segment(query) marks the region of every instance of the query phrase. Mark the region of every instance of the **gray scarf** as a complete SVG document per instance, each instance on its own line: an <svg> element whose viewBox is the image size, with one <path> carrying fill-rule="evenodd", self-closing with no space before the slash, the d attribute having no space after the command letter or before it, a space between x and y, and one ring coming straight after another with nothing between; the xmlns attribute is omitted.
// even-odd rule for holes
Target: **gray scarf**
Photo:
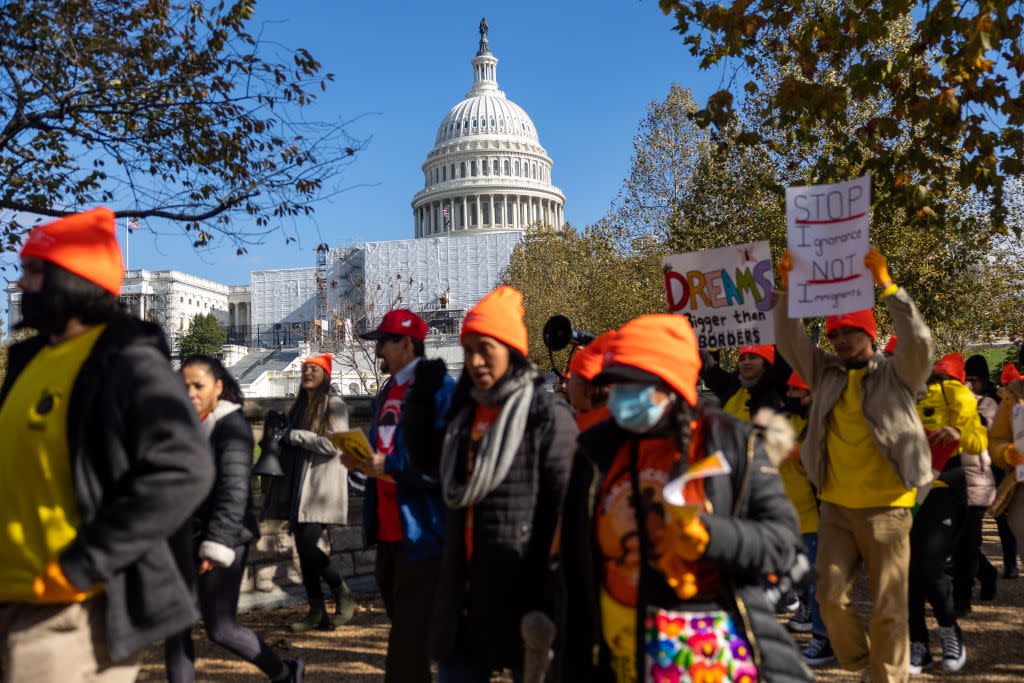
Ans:
<svg viewBox="0 0 1024 683"><path fill-rule="evenodd" d="M442 491L445 502L451 508L463 508L477 504L502 483L507 475L524 436L529 408L534 394L536 370L529 369L513 377L507 377L487 391L471 390L471 396L477 402L492 406L502 404L499 414L481 441L475 456L472 473L465 484L458 483L455 477L458 436L469 431L475 416L475 404L470 403L463 407L448 427L445 434L440 467Z"/></svg>
<svg viewBox="0 0 1024 683"><path fill-rule="evenodd" d="M754 387L761 379L761 377L749 380L745 379L741 376L736 376L740 384L743 388L750 389Z"/></svg>

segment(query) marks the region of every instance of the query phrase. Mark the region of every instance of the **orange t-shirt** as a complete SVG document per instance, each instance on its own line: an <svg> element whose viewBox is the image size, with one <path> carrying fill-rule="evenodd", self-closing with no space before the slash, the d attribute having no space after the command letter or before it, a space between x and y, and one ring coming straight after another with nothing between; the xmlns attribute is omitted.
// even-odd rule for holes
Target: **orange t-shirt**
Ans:
<svg viewBox="0 0 1024 683"><path fill-rule="evenodd" d="M582 432L591 427L611 417L611 413L606 404L602 406L588 411L581 411L577 413L577 421L578 431Z"/></svg>
<svg viewBox="0 0 1024 683"><path fill-rule="evenodd" d="M501 406L490 406L482 404L477 404L471 430L469 448L467 455L466 478L469 479L473 471L474 460L481 442L500 412ZM473 550L473 509L471 505L466 510L465 537L466 557L467 561L471 558Z"/></svg>

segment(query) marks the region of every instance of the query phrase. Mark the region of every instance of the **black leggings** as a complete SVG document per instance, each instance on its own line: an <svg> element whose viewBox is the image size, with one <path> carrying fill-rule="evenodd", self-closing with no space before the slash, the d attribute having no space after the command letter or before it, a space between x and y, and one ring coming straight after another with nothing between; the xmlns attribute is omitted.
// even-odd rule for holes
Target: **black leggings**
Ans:
<svg viewBox="0 0 1024 683"><path fill-rule="evenodd" d="M292 530L299 558L299 563L304 585L309 603L323 599L323 595L320 583L321 577L329 585L332 590L338 588L342 583L342 577L340 573L331 567L329 557L316 546L323 532L325 525L317 523L293 523Z"/></svg>
<svg viewBox="0 0 1024 683"><path fill-rule="evenodd" d="M933 487L914 518L910 536L911 547L908 606L910 641L928 643L928 633L925 621L925 599L930 603L939 626L953 626L956 622L950 582L944 573L945 561L953 549L955 533L963 524L966 517L967 508L958 491L947 487Z"/></svg>
<svg viewBox="0 0 1024 683"><path fill-rule="evenodd" d="M271 679L285 673L285 666L279 657L255 633L237 623L237 608L241 583L248 551L248 545L242 545L235 548L235 560L231 566L219 567L198 576L197 583L200 611L210 639L214 642L253 664ZM192 683L195 679L195 655L190 629L169 638L165 641L165 663L169 683Z"/></svg>

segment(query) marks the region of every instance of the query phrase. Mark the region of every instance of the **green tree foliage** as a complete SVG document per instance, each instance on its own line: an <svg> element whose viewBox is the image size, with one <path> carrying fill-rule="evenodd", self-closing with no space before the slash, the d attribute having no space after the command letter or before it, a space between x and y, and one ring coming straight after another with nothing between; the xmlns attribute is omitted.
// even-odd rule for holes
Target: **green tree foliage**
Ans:
<svg viewBox="0 0 1024 683"><path fill-rule="evenodd" d="M220 325L213 313L207 314L197 314L190 322L187 332L175 335L179 353L179 357L183 360L191 356L200 354L216 357L220 354L222 345L226 343L227 333Z"/></svg>
<svg viewBox="0 0 1024 683"><path fill-rule="evenodd" d="M1019 3L1006 0L977 3L886 1L869 2L786 0L734 1L718 4L697 0L658 0L662 11L675 17L676 27L704 69L730 61L748 77L743 92L756 94L765 84L764 73L778 73L773 87L763 93L763 113L773 121L772 129L798 145L814 147L825 131L831 137L831 151L809 158L810 182L829 182L871 173L877 196L897 204L907 222L929 222L946 210L945 202L969 187L984 200L982 230L1003 231L1007 226L1006 181L1024 174L1024 95L1019 86L1024 70L1024 45L1020 40L1024 22ZM721 130L736 123L733 93L725 88L712 95L695 120ZM736 138L739 143L779 150L778 136L748 127ZM914 16L914 24L901 45L891 45L892 28ZM850 112L866 101L872 104L863 119L851 119Z"/></svg>
<svg viewBox="0 0 1024 683"><path fill-rule="evenodd" d="M603 222L577 231L568 225L563 230L537 226L528 231L523 240L514 250L501 281L523 292L526 324L530 343L530 356L545 368L548 364L547 348L542 344L542 328L551 315L562 314L569 318L574 328L598 334L617 327L642 314L667 311L661 265L662 247L651 235L631 239L621 231ZM559 361L564 369L564 352Z"/></svg>
<svg viewBox="0 0 1024 683"><path fill-rule="evenodd" d="M347 137L342 124L308 122L299 113L332 78L305 49L291 50L263 44L248 30L255 16L255 0L209 3L176 3L166 0L7 0L0 5L0 206L11 213L0 235L6 249L15 249L34 216L60 216L100 204L110 205L118 215L172 221L182 226L199 247L220 234L240 250L277 227L284 217L309 214L328 180L338 176L362 144Z"/></svg>
<svg viewBox="0 0 1024 683"><path fill-rule="evenodd" d="M757 150L745 150L727 143L736 132L728 128L720 135L699 126L693 118L700 108L689 90L674 82L664 100L651 102L634 138L630 171L614 204L609 220L634 235L653 234L664 243L667 253L681 253L767 239L781 252L785 239L785 219L779 195L774 190L778 180L772 159Z"/></svg>
<svg viewBox="0 0 1024 683"><path fill-rule="evenodd" d="M744 106L746 126L754 126L765 137L781 140L776 148L737 145L738 125L713 132L695 122L700 108L689 92L674 83L664 101L652 102L636 134L631 168L609 219L632 235L652 234L663 244L665 253L681 253L767 239L776 260L786 248L785 209L779 187L817 182L807 160L836 148L829 132L824 130L815 144L796 144L774 128L772 118L760 118L760 92L750 96ZM985 229L985 217L971 193L960 190L944 199L945 210L930 221L908 221L902 207L890 199L877 199L884 191L875 190L871 242L889 259L892 276L912 294L936 334L939 349L964 351L967 344L999 339L1024 322L1024 312L1020 292L1024 291L1024 257L1014 241ZM908 40L908 23L895 21L885 49L896 49ZM875 309L885 333L891 330L884 304ZM1010 204L1020 203L1017 190L1013 187ZM765 74L765 84L778 76ZM865 116L861 110L850 116Z"/></svg>

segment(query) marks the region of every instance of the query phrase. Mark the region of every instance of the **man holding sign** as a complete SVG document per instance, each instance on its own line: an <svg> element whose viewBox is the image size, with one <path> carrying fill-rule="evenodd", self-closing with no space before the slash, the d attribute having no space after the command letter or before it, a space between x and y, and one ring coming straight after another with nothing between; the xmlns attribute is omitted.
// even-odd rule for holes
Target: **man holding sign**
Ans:
<svg viewBox="0 0 1024 683"><path fill-rule="evenodd" d="M428 327L420 317L405 308L387 312L377 329L359 336L374 340L382 371L391 375L374 400L370 436L372 450L359 465L371 478L367 483L363 512L366 546L377 545L375 577L392 624L389 638L385 677L386 683L429 683L431 677L427 638L439 568L443 535L443 506L438 482L423 476L411 466L409 449L433 447L435 428L440 428L455 386L442 360L424 360L424 341Z"/></svg>
<svg viewBox="0 0 1024 683"><path fill-rule="evenodd" d="M787 296L778 297L775 317L776 344L814 395L801 456L809 480L820 493L819 543L816 566L819 579L817 596L835 654L843 668L856 671L870 666L873 681L906 681L909 673L908 591L910 508L915 503L915 489L932 479L929 447L916 407L931 371L931 334L922 317L906 292L891 282L884 257L872 248L862 260L881 292L900 340L891 358L876 349L876 321L870 309L828 316L827 335L836 353L827 353L812 343L800 318L791 318ZM870 645L851 602L852 587L862 561L868 575L872 602ZM788 250L778 265L783 289L788 289L794 258Z"/></svg>

